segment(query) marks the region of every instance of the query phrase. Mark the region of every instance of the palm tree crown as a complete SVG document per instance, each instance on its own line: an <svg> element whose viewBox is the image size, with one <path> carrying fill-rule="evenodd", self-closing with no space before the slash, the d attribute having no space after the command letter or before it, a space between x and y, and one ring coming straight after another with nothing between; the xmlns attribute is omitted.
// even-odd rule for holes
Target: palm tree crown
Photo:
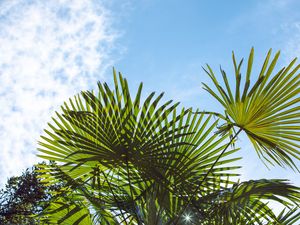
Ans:
<svg viewBox="0 0 300 225"><path fill-rule="evenodd" d="M180 109L178 104L170 101L161 104L163 94L156 96L154 92L145 98L142 97L142 83L132 99L127 82L121 74L117 75L114 70L114 86L112 90L106 83L98 83L98 94L87 90L63 104L61 113L57 113L41 138L39 151L42 158L57 162L40 168L41 176L45 183L63 183L63 189L55 193L56 197L38 218L46 224L140 224L155 225L170 224L265 224L265 220L274 223L296 221L300 216L293 207L300 203L300 189L284 180L252 180L244 182L236 182L238 158L233 154L240 149L232 145L240 131L245 131L259 154L281 165L288 165L295 168L292 157L299 158L298 143L299 103L299 80L298 67L291 69L295 61L275 75L271 76L279 54L276 55L269 66L270 51L258 79L250 89L250 77L253 59L253 49L249 57L244 90L240 91L241 76L240 72L241 64L237 65L233 55L236 78L236 91L233 95L225 72L221 70L226 88L221 87L210 67L206 70L216 87L218 94L207 85L204 87L225 107L225 114L195 112L191 109ZM273 213L266 200L272 200L290 208L277 216ZM236 126L239 130L233 137L230 133ZM218 127L218 120L225 120L224 126ZM213 121L213 115L217 115L221 118Z"/></svg>

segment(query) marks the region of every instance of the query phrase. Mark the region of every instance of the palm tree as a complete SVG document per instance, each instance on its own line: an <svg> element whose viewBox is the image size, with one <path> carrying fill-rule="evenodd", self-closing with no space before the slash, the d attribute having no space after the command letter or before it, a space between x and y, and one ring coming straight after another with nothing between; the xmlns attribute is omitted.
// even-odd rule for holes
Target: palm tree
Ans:
<svg viewBox="0 0 300 225"><path fill-rule="evenodd" d="M278 73L268 82L277 59L278 53L269 67L269 53L258 80L248 93L253 56L253 49L249 57L244 91L240 95L241 63L237 66L234 58L237 85L234 98L225 73L222 69L227 92L218 83L210 66L207 71L219 92L219 96L205 84L205 88L225 107L225 115L212 112L208 113L179 108L178 104L170 101L161 104L162 94L156 96L152 93L142 101L142 83L138 88L136 96L132 100L126 79L114 72L114 89L110 89L107 84L98 83L98 94L86 91L63 104L61 113L56 114L42 138L39 151L42 158L58 162L41 168L42 177L46 183L67 182L67 187L55 193L57 197L38 218L48 224L146 224L150 225L161 224L263 224L267 221L273 224L296 220L300 217L292 207L300 203L300 190L285 180L259 180L243 182L235 182L238 176L236 163L239 159L233 154L240 149L235 148L236 137L242 131L246 132L259 154L266 153L275 163L296 167L290 156L298 158L299 110L297 106L299 90L299 77L296 73L298 67L289 72L294 62ZM265 200L277 201L290 209L276 217ZM217 126L220 120L226 121L221 127ZM213 115L217 115L220 119L214 120Z"/></svg>

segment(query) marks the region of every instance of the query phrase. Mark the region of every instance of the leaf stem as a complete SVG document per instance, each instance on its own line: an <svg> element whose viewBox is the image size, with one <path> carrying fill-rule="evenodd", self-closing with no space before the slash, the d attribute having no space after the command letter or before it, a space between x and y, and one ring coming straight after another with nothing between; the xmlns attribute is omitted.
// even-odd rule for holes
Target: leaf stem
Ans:
<svg viewBox="0 0 300 225"><path fill-rule="evenodd" d="M102 173L106 181L111 192L116 203L118 208L119 208L121 215L126 225L128 225L128 224L125 217L119 204L119 200L118 202L116 195L114 193L109 181L108 180L106 175L105 174L103 170L101 170Z"/></svg>
<svg viewBox="0 0 300 225"><path fill-rule="evenodd" d="M133 193L131 181L129 171L129 165L128 158L128 154L126 154L126 160L127 174L129 185L131 197L131 199L133 207L135 208L135 205ZM140 219L136 211L134 208L134 212L135 216L136 214L138 225L142 224L140 222Z"/></svg>

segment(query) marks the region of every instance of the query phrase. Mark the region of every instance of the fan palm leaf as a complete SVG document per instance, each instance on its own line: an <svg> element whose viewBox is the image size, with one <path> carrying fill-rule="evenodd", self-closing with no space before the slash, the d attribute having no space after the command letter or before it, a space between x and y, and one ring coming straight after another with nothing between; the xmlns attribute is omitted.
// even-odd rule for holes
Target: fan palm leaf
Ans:
<svg viewBox="0 0 300 225"><path fill-rule="evenodd" d="M300 216L299 207L295 207L290 209L289 208L285 208L281 211L277 217L276 221L279 221L276 223L277 222L272 223L275 225L279 223L279 224L286 225L291 225L295 224L295 223L300 221Z"/></svg>
<svg viewBox="0 0 300 225"><path fill-rule="evenodd" d="M57 113L57 118L53 118L54 124L49 124L50 130L45 130L46 135L42 136L40 152L44 154L39 155L46 159L64 163L65 169L72 167L73 175L78 177L89 174L95 166L100 165L100 171L109 169L122 168L127 168L130 164L139 170L140 178L148 180L155 178L157 182L166 182L163 177L156 168L157 165L168 167L168 165L164 165L157 159L164 157L174 158L177 153L173 149L179 145L186 145L186 143L176 141L182 136L189 135L179 131L185 128L183 127L175 126L182 115L170 117L178 104L171 104L172 100L160 105L158 104L164 94L160 95L153 100L154 93L151 93L141 106L140 103L142 84L140 85L135 99L131 100L127 81L119 74L119 83L114 72L115 84L115 91L110 90L108 85L99 83L99 95L95 96L92 92L82 92L82 97L75 97L75 101L71 99L68 105L66 102L62 108L63 115ZM189 111L187 110L182 114L184 115Z"/></svg>
<svg viewBox="0 0 300 225"><path fill-rule="evenodd" d="M262 179L260 180L252 180L240 183L236 183L230 187L219 189L217 189L197 201L199 208L204 209L202 216L210 224L265 224L266 221L272 221L282 224L279 222L286 220L282 214L276 217L272 210L268 206L268 201L273 201L282 204L283 206L290 207L300 204L300 188L290 184L285 180L272 180ZM288 213L285 217L289 217ZM215 221L215 223L211 222Z"/></svg>
<svg viewBox="0 0 300 225"><path fill-rule="evenodd" d="M153 92L141 103L142 84L138 89L135 99L131 100L127 81L119 73L119 78L114 71L115 90L110 89L107 84L98 83L99 92L97 96L92 92L83 92L63 105L62 114L58 113L49 127L41 138L39 151L41 157L50 160L54 160L59 163L58 168L46 168L42 171L44 182L60 182L66 180L73 189L77 189L91 204L97 204L91 196L95 195L102 199L101 206L119 216L120 221L140 220L142 208L138 210L137 203L144 206L149 205L149 197L156 190L157 194L152 199L161 207L157 208L161 215L166 218L171 218L180 210L185 198L196 189L201 179L205 175L220 153L225 148L227 135L220 137L213 133L217 125L217 121L212 121L212 116L197 115L186 109L176 112L177 103L172 105L170 101L160 105L162 94L155 98ZM238 149L231 149L222 157L201 188L203 192L213 188L214 180L227 181L227 177L239 175L231 171L240 167L227 165L239 159L230 156Z"/></svg>
<svg viewBox="0 0 300 225"><path fill-rule="evenodd" d="M272 199L286 206L299 203L299 189L280 180L264 180L244 182L235 184L231 178L239 175L233 171L240 167L232 165L240 158L232 157L237 150L232 144L236 137L230 137L230 144L227 140L231 134L225 130L237 126L248 134L252 130L251 126L241 126L234 122L231 115L220 117L226 120L227 124L221 128L223 136L217 134L219 120L214 121L212 115L192 113L190 109L177 110L178 103L172 104L172 100L161 104L163 94L156 96L152 92L143 102L141 97L142 83L138 89L135 98L131 98L127 81L121 75L117 76L114 70L114 88L110 89L106 83L98 83L99 94L86 90L62 106L62 113L58 113L41 138L39 151L42 158L58 162L50 166L45 165L40 171L42 180L48 184L61 182L66 184L41 217L45 220L70 224L147 224L151 225L174 224L186 224L188 217L191 224L227 224L231 223L250 224L260 224L265 219L277 219L262 199Z"/></svg>
<svg viewBox="0 0 300 225"><path fill-rule="evenodd" d="M67 202L67 204L65 199L61 199L56 201L51 202L50 206L46 209L44 211L42 215L40 215L40 221L44 223L45 224L63 224L92 225L91 215L90 214L86 207L83 207L79 205L74 203L74 199L73 197L72 202ZM80 203L82 204L82 199Z"/></svg>
<svg viewBox="0 0 300 225"><path fill-rule="evenodd" d="M250 80L252 69L254 55L254 51L252 47L248 60L245 78L245 83L243 88L241 87L242 77L241 75L242 59L238 65L233 53L233 60L236 86L233 90L225 72L221 68L221 72L225 86L223 86L219 83L211 67L207 65L206 73L209 75L217 91L215 91L205 84L204 87L225 109L225 115L221 116L226 120L226 124L223 125L220 132L226 132L232 128L237 127L246 133L260 157L272 164L276 163L281 166L288 166L296 170L296 167L293 158L300 159L299 143L300 139L300 128L299 124L300 112L299 99L300 87L300 76L299 71L300 65L295 66L296 58L289 65L274 73L274 69L280 54L278 51L272 60L271 57L271 49L268 53L256 81L251 87Z"/></svg>
<svg viewBox="0 0 300 225"><path fill-rule="evenodd" d="M160 164L156 165L156 169L164 178L167 182L169 186L161 185L156 182L142 179L138 170L131 164L128 168L112 168L106 169L99 163L89 168L90 173L82 175L81 170L86 171L87 163L78 167L70 165L63 165L56 167L45 167L40 172L44 181L50 183L67 182L70 187L74 190L79 190L82 195L97 208L105 209L114 212L115 217L119 217L121 221L125 219L121 216L120 211L124 211L124 216L127 220L140 221L150 224L153 218L166 224L174 220L175 216L182 208L188 196L195 191L199 183L226 145L227 135L221 137L212 131L216 130L217 121L211 121L212 116L206 116L192 113L190 110L185 117L181 117L179 121L180 126L185 128L180 131L184 134L189 133L190 135L182 136L176 141L184 143L191 143L188 145L179 145L172 150L177 152L176 157L171 158L158 156L156 160L159 160ZM215 188L215 180L219 181L218 186L221 187L223 183L230 184L234 183L226 178L230 177L237 176L233 171L241 167L228 165L240 159L230 156L239 149L232 149L221 157L221 159L203 184L200 189L202 195ZM94 196L98 196L102 201L98 203ZM173 120L177 117L174 111ZM181 115L186 111L183 109ZM163 165L172 165L167 167Z"/></svg>

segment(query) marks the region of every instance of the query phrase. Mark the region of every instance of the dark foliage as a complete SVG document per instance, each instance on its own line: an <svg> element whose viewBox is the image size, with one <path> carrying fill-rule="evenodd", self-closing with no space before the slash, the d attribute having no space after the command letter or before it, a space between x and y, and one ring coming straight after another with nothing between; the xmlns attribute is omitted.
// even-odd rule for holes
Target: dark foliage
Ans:
<svg viewBox="0 0 300 225"><path fill-rule="evenodd" d="M53 197L51 193L59 188L61 186L59 184L50 186L45 186L38 177L38 167L40 164L24 171L21 176L14 176L8 179L7 183L5 186L5 188L0 191L0 224L23 224L21 225L30 224L39 224L38 218L34 218L33 215L39 214L47 205L50 199Z"/></svg>

